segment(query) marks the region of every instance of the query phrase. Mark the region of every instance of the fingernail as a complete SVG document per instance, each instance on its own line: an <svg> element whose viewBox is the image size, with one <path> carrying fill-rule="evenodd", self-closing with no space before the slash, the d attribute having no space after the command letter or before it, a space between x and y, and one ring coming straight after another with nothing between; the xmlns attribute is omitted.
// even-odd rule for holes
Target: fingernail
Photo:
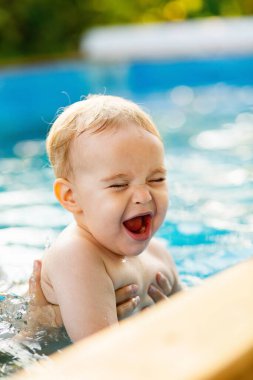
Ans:
<svg viewBox="0 0 253 380"><path fill-rule="evenodd" d="M133 298L132 297L132 301L135 307L139 304L140 300L140 298L141 297L137 296Z"/></svg>
<svg viewBox="0 0 253 380"><path fill-rule="evenodd" d="M149 291L154 292L156 291L156 287L151 284L149 287Z"/></svg>
<svg viewBox="0 0 253 380"><path fill-rule="evenodd" d="M134 284L131 286L132 294L135 295L138 291L138 285Z"/></svg>

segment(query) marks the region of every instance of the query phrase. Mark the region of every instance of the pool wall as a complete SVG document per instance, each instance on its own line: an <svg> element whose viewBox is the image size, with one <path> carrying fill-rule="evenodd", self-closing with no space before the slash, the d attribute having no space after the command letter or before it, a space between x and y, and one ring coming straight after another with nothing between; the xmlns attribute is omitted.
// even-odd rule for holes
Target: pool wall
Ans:
<svg viewBox="0 0 253 380"><path fill-rule="evenodd" d="M122 25L100 27L96 27L85 33L81 40L80 49L84 56L92 61L111 62L119 61L118 62L138 60L148 60L167 59L171 60L186 59L209 57L209 58L226 55L253 54L253 17L208 17L200 19L194 19L177 22L156 22L140 24Z"/></svg>

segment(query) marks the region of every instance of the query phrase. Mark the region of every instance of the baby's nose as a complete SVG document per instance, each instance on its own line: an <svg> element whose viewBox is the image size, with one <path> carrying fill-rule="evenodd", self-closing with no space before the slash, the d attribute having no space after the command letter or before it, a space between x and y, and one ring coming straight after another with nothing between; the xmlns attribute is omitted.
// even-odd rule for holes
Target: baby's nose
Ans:
<svg viewBox="0 0 253 380"><path fill-rule="evenodd" d="M148 188L144 185L139 185L141 186L136 186L134 191L133 194L133 199L132 197L133 203L138 204L145 204L151 201L152 199L152 197Z"/></svg>

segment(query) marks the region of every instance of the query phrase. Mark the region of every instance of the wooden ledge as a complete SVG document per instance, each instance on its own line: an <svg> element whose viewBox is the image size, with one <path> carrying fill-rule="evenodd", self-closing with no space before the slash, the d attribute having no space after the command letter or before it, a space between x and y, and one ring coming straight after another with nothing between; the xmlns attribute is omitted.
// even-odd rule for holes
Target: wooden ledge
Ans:
<svg viewBox="0 0 253 380"><path fill-rule="evenodd" d="M100 380L145 380L149 379L168 380L196 380L201 379L244 380L253 378L253 261L252 259L207 280L202 286L174 296L169 299L138 315L129 319L118 326L107 329L58 353L51 356L51 360L41 362L16 376L11 379L31 379L38 380L43 379Z"/></svg>

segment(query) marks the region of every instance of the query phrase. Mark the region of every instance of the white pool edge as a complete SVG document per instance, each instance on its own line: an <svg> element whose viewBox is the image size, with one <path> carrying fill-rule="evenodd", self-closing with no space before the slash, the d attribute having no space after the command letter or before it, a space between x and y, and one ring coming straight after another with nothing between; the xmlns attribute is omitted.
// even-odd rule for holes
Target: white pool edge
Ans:
<svg viewBox="0 0 253 380"><path fill-rule="evenodd" d="M82 37L80 45L80 51L86 58L94 61L111 62L123 62L135 60L174 59L186 59L193 58L214 57L228 55L253 54L253 17L235 18L211 18L201 19L179 22L175 22L144 24L137 24L103 27L99 27L92 29Z"/></svg>

